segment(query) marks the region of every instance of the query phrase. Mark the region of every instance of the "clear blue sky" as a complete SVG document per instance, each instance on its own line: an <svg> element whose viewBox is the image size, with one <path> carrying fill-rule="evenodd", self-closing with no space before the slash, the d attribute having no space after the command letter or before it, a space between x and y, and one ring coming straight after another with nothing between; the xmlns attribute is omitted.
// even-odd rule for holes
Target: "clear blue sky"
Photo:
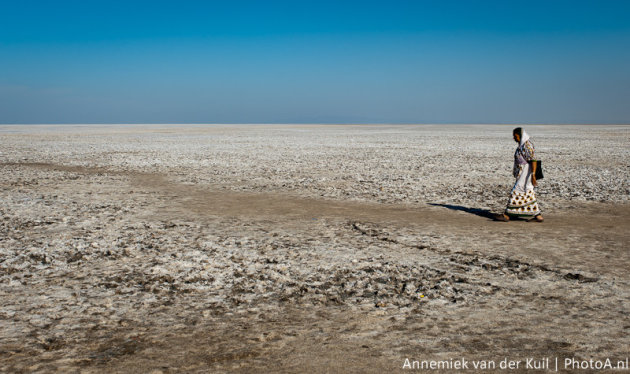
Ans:
<svg viewBox="0 0 630 374"><path fill-rule="evenodd" d="M0 1L0 123L630 123L630 1L471 1L324 1L111 1Z"/></svg>

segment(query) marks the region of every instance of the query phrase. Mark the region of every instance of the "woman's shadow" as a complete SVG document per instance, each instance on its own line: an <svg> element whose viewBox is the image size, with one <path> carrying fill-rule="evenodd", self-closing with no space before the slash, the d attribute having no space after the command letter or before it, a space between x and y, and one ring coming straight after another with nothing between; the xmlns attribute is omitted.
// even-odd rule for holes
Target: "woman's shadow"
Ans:
<svg viewBox="0 0 630 374"><path fill-rule="evenodd" d="M462 206L456 205L445 204L429 203L429 205L442 207L447 208L453 210L461 211L490 219L494 219L495 215L491 211L486 209L470 208Z"/></svg>

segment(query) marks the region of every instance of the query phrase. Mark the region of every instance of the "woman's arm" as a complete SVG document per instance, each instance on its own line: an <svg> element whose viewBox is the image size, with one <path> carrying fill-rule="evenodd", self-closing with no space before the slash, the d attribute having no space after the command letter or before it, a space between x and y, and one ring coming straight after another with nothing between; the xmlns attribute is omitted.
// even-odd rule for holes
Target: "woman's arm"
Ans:
<svg viewBox="0 0 630 374"><path fill-rule="evenodd" d="M531 162L532 172L532 182L533 186L537 186L536 176L537 166L537 162L536 160L532 160Z"/></svg>
<svg viewBox="0 0 630 374"><path fill-rule="evenodd" d="M531 164L532 172L532 182L533 186L537 186L537 183L535 175L537 170L538 164L537 166L537 161L534 157L534 147L532 143L528 140L528 142L527 140L522 148L523 150L523 155L526 160Z"/></svg>

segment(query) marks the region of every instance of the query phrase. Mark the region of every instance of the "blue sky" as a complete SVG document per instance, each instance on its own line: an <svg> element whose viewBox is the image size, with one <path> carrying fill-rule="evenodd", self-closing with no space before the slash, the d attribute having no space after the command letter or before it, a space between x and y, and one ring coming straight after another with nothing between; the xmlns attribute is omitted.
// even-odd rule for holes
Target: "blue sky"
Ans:
<svg viewBox="0 0 630 374"><path fill-rule="evenodd" d="M0 123L630 123L630 2L626 1L162 1L0 1Z"/></svg>

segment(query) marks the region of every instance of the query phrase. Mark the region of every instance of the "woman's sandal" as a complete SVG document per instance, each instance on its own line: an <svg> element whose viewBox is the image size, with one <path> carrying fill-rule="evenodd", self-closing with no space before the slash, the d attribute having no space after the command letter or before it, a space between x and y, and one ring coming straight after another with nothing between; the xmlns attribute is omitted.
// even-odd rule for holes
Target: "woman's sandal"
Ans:
<svg viewBox="0 0 630 374"><path fill-rule="evenodd" d="M495 221L508 222L509 220L510 219L506 217L502 214L495 214L493 218L494 218Z"/></svg>

